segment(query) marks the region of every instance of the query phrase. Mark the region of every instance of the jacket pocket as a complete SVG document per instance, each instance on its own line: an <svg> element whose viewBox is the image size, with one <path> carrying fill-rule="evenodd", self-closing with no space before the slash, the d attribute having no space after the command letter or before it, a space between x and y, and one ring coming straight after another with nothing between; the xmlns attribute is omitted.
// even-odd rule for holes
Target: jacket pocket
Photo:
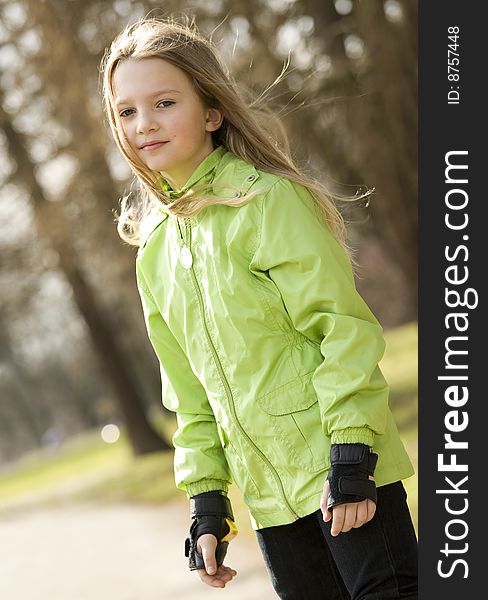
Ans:
<svg viewBox="0 0 488 600"><path fill-rule="evenodd" d="M297 411L304 410L308 408L318 401L315 390L312 383L312 376L315 369L297 378L278 387L272 391L262 396L258 397L257 401L261 407L267 414L276 416L288 414Z"/></svg>
<svg viewBox="0 0 488 600"><path fill-rule="evenodd" d="M330 465L330 439L323 431L318 400L312 381L313 370L292 382L258 398L257 402L264 413L266 422L273 435L274 457L281 465L288 469L298 467L312 473L328 469Z"/></svg>

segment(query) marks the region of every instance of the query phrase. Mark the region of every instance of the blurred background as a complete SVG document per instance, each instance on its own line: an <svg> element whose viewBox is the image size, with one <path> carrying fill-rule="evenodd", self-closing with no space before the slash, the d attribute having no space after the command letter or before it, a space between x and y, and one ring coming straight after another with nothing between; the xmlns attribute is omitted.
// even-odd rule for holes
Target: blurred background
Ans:
<svg viewBox="0 0 488 600"><path fill-rule="evenodd" d="M0 0L0 596L11 600L32 599L67 600L192 598L212 593L187 573L182 549L188 523L186 496L173 488L171 440L175 419L162 408L158 364L146 334L134 273L135 250L117 236L113 213L133 178L112 140L103 114L99 86L99 66L104 50L125 25L143 16L193 15L202 33L210 35L238 83L260 95L275 80L289 57L288 73L269 95L269 104L283 120L297 162L310 166L335 194L354 195L359 185L377 190L368 202L339 205L348 222L350 244L356 249L358 289L384 327L388 347L381 365L391 386L391 405L411 459L417 464L417 6L416 0L159 0ZM228 563L242 571L226 592L232 598L274 598L238 491L231 492L242 533L231 546ZM417 499L416 476L406 481L412 515L416 524Z"/></svg>

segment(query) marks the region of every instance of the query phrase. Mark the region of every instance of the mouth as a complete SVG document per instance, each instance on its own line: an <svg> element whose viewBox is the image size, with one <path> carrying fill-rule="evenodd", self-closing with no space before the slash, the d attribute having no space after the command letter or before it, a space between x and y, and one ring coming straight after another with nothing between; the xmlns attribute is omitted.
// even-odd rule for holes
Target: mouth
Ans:
<svg viewBox="0 0 488 600"><path fill-rule="evenodd" d="M166 141L156 141L152 142L143 144L140 148L140 150L145 151L152 151L156 150L161 147L165 144L169 142Z"/></svg>

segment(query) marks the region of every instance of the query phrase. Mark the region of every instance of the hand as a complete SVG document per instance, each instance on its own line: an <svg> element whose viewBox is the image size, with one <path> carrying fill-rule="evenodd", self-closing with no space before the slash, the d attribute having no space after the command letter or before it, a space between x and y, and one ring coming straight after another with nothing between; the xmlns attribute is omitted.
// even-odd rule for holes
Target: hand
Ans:
<svg viewBox="0 0 488 600"><path fill-rule="evenodd" d="M373 518L376 510L376 505L372 500L368 499L358 502L341 504L334 507L332 512L327 509L327 501L330 489L329 482L327 479L324 484L320 505L323 515L324 522L329 522L332 518L331 535L335 537L342 532L346 532L353 528L359 528ZM373 480L373 476L369 476L369 480Z"/></svg>
<svg viewBox="0 0 488 600"><path fill-rule="evenodd" d="M185 541L185 554L189 559L189 570L200 570L202 575L209 575L213 578L217 573L222 574L222 569L217 568L223 565L229 543L238 533L234 520L231 504L225 492L217 490L202 493L190 498L190 512L192 520L189 535ZM212 573L208 572L207 566L212 567ZM207 561L211 562L207 565Z"/></svg>
<svg viewBox="0 0 488 600"><path fill-rule="evenodd" d="M203 557L205 569L197 569L197 572L202 582L212 587L218 588L222 588L237 575L236 571L224 565L217 567L215 556L215 550L217 546L217 540L215 536L211 534L204 534L197 539L197 550Z"/></svg>

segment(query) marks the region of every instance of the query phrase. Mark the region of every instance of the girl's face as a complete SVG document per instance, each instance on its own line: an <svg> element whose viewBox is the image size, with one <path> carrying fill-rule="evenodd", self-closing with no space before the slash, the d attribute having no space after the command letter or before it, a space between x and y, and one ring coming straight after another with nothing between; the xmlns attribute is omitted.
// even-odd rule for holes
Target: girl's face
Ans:
<svg viewBox="0 0 488 600"><path fill-rule="evenodd" d="M159 57L141 59L126 59L119 63L113 75L113 85L116 105L115 109L119 114L123 134L134 153L144 162L149 169L160 172L177 189L182 187L199 164L213 149L211 133L219 128L222 122L222 115L218 110L206 108L197 94L187 73Z"/></svg>

